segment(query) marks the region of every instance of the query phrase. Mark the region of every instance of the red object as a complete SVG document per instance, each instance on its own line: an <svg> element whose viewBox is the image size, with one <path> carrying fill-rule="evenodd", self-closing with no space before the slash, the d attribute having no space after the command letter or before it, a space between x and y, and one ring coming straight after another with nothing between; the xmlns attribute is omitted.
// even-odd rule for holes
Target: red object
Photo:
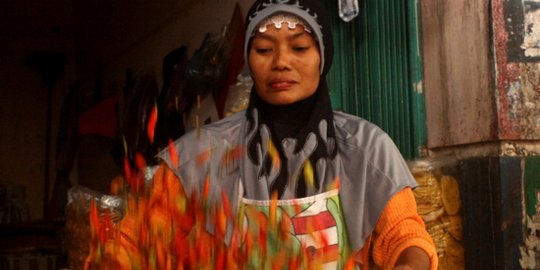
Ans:
<svg viewBox="0 0 540 270"><path fill-rule="evenodd" d="M96 134L101 135L107 137L114 138L116 134L117 128L117 111L116 113L117 97L113 96L100 102L81 114L79 117L79 121L78 132L85 135L92 134Z"/></svg>
<svg viewBox="0 0 540 270"><path fill-rule="evenodd" d="M158 115L158 110L157 103L155 103L152 109L148 122L147 129L147 133L150 143L153 143L154 141L155 128L156 126Z"/></svg>
<svg viewBox="0 0 540 270"><path fill-rule="evenodd" d="M179 157L175 148L173 140L169 138L168 144L169 154L171 160L172 166L173 164L173 169L177 169L179 165Z"/></svg>

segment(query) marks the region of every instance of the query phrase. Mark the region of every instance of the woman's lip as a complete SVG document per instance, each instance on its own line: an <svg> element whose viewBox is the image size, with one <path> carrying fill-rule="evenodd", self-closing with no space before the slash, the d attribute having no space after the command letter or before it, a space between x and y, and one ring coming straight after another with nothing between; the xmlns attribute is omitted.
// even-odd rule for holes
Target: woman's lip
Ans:
<svg viewBox="0 0 540 270"><path fill-rule="evenodd" d="M270 87L274 88L275 89L283 89L291 87L295 82L291 80L274 80L269 83Z"/></svg>

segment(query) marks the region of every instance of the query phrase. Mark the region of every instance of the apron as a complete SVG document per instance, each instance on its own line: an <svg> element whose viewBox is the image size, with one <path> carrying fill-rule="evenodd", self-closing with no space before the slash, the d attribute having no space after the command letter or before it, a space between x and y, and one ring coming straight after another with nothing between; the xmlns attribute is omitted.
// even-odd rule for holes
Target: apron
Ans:
<svg viewBox="0 0 540 270"><path fill-rule="evenodd" d="M254 244L249 253L247 269L272 269L277 262L281 269L342 269L350 253L350 249L346 227L340 202L338 188L327 192L304 198L285 200L257 200L242 198L240 203L239 214L243 221L245 235L244 244L248 246L250 241ZM270 261L264 258L272 258Z"/></svg>

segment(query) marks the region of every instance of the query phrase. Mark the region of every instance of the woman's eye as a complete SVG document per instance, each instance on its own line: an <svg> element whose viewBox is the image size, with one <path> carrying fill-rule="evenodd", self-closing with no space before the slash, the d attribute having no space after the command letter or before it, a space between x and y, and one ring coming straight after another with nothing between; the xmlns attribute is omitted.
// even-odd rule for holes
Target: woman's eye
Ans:
<svg viewBox="0 0 540 270"><path fill-rule="evenodd" d="M265 54L271 52L271 49L269 48L256 48L255 51L259 54Z"/></svg>
<svg viewBox="0 0 540 270"><path fill-rule="evenodd" d="M294 49L292 50L299 52L303 52L308 50L310 48L306 46L297 46L292 48Z"/></svg>

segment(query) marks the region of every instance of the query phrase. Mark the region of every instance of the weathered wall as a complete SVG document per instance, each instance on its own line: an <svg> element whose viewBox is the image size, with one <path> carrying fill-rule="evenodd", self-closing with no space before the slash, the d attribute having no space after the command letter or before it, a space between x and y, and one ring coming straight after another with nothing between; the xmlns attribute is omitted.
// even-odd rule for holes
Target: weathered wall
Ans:
<svg viewBox="0 0 540 270"><path fill-rule="evenodd" d="M494 47L496 74L496 99L498 107L498 138L506 140L540 140L540 66L540 7L538 1L515 0L511 1L494 0L492 4L493 10Z"/></svg>
<svg viewBox="0 0 540 270"><path fill-rule="evenodd" d="M496 139L496 124L495 105L492 88L492 75L490 45L489 2L480 0L459 0L453 1L435 0L421 1L422 15L423 46L427 131L427 148L433 148L491 141Z"/></svg>
<svg viewBox="0 0 540 270"><path fill-rule="evenodd" d="M521 157L520 163L513 166L519 173L512 175L506 175L501 172L501 179L507 183L507 190L514 190L513 199L501 200L502 209L511 200L519 200L519 204L510 211L520 212L511 219L507 219L503 216L502 224L519 224L520 228L512 227L513 242L503 238L501 242L508 254L508 261L515 261L513 268L530 269L535 269L539 268L540 252L537 245L539 239L538 232L540 225L540 197L538 188L540 184L540 160L538 156L540 145L540 13L540 2L535 0L514 0L510 1L492 0L494 63L496 74L496 83L494 91L497 104L498 122L498 136L501 140L510 141L513 149L511 153Z"/></svg>
<svg viewBox="0 0 540 270"><path fill-rule="evenodd" d="M485 1L422 1L423 41L424 50L426 111L427 125L427 146L431 149L481 143L497 142L501 140L540 140L540 134L540 38L540 11L538 1L520 0L506 1L494 0L490 3Z"/></svg>
<svg viewBox="0 0 540 270"><path fill-rule="evenodd" d="M540 266L540 252L538 249L537 244L540 239L538 232L540 225L540 156L529 156L522 162L523 172L523 178L520 182L524 190L523 199L524 203L522 212L525 215L520 215L520 222L522 226L522 232L519 236L519 246L513 248L515 250L519 250L519 261L522 269L538 269Z"/></svg>
<svg viewBox="0 0 540 270"><path fill-rule="evenodd" d="M522 242L522 214L523 207L521 198L523 187L522 177L523 173L522 163L526 160L522 157L478 157L461 161L460 174L461 199L463 204L463 235L465 246L466 269L519 269L519 246Z"/></svg>
<svg viewBox="0 0 540 270"><path fill-rule="evenodd" d="M537 247L540 224L539 180L540 118L540 1L531 0L451 1L427 1L422 1L423 13L426 109L429 153L434 156L445 156L460 160L460 187L463 206L463 230L466 264L466 268L515 269L537 269L540 252Z"/></svg>

